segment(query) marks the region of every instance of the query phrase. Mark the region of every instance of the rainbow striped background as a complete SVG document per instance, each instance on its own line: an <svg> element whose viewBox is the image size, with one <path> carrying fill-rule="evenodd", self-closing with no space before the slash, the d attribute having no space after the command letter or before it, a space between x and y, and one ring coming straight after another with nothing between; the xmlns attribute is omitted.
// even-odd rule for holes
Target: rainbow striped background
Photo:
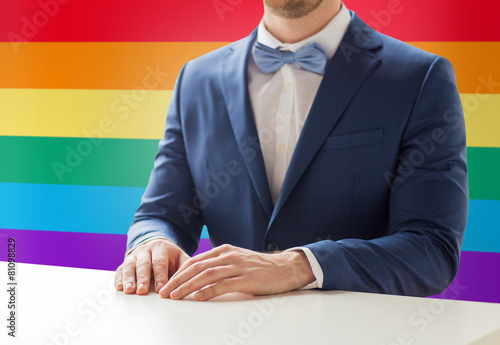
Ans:
<svg viewBox="0 0 500 345"><path fill-rule="evenodd" d="M113 270L120 264L124 254L127 230L148 180L159 140L163 133L165 117L176 77L182 65L189 60L249 34L262 16L262 0L167 1L145 0L24 0L20 1L2 1L0 8L0 226L0 261L7 258L6 237L16 237L18 262ZM467 0L345 0L346 5L377 30L447 58L454 64L466 115L470 195L470 211L459 274L443 298L493 302L500 302L500 29L497 23L500 12L500 3L494 0L476 0L472 6ZM209 249L208 233L204 231L198 252Z"/></svg>

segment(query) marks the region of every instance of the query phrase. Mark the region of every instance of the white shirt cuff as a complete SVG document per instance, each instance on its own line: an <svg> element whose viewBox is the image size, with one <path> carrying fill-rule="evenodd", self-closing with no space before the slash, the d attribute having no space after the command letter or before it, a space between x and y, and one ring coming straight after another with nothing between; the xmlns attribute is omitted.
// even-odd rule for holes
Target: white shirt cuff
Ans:
<svg viewBox="0 0 500 345"><path fill-rule="evenodd" d="M163 239L173 242L172 240L164 236L157 235L145 239L136 244L135 246L130 249L125 253L125 257L126 257L139 246L151 241L155 239Z"/></svg>
<svg viewBox="0 0 500 345"><path fill-rule="evenodd" d="M317 259L310 249L306 247L294 247L286 250L286 251L297 250L302 250L305 254L308 260L312 270L312 272L316 279L315 281L301 288L302 289L307 289L322 288L324 278L323 271Z"/></svg>

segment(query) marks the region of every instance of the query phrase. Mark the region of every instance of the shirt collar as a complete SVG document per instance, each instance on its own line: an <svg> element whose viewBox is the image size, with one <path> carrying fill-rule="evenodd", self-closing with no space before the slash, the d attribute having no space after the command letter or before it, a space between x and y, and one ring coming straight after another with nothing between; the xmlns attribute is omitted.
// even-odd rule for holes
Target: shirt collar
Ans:
<svg viewBox="0 0 500 345"><path fill-rule="evenodd" d="M261 21L258 27L257 40L260 43L275 49L288 50L294 52L311 43L316 42L321 45L328 55L329 59L331 59L335 53L350 23L351 19L350 13L344 4L342 2L340 10L321 31L305 39L295 43L282 43L271 34L266 28L263 19Z"/></svg>

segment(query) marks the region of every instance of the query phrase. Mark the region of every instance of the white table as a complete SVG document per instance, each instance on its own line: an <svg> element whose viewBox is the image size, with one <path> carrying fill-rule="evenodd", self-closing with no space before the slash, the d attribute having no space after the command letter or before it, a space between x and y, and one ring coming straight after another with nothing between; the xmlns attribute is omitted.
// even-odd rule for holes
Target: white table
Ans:
<svg viewBox="0 0 500 345"><path fill-rule="evenodd" d="M256 297L240 294L230 294L208 302L199 302L189 298L181 301L162 299L153 292L146 296L126 295L113 291L113 272L26 264L17 264L17 335L15 339L7 336L6 320L7 316L7 263L0 262L0 274L4 276L0 299L2 322L0 344L53 345L176 344L327 344L394 345L398 344L453 345L467 344L482 345L500 345L500 304L454 301L335 291L298 291L274 297Z"/></svg>

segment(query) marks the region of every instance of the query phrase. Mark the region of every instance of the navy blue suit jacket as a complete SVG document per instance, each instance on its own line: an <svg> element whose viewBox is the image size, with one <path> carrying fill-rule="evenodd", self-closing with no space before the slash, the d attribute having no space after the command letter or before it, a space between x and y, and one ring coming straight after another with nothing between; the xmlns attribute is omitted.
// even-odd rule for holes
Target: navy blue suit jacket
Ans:
<svg viewBox="0 0 500 345"><path fill-rule="evenodd" d="M191 61L184 66L178 78L168 112L164 137L161 141L149 183L128 233L128 249L149 236L165 235L191 255L196 251L203 225L207 226L213 246L225 243L258 251L271 251L304 245L312 250L324 272L323 288L421 296L439 293L449 285L457 271L468 210L468 198L464 117L452 67L446 59L428 53L374 31L352 13L351 23L338 50L327 66L325 74L301 134L277 202L273 207L248 92L247 65L250 50L256 38L256 31L246 38Z"/></svg>

